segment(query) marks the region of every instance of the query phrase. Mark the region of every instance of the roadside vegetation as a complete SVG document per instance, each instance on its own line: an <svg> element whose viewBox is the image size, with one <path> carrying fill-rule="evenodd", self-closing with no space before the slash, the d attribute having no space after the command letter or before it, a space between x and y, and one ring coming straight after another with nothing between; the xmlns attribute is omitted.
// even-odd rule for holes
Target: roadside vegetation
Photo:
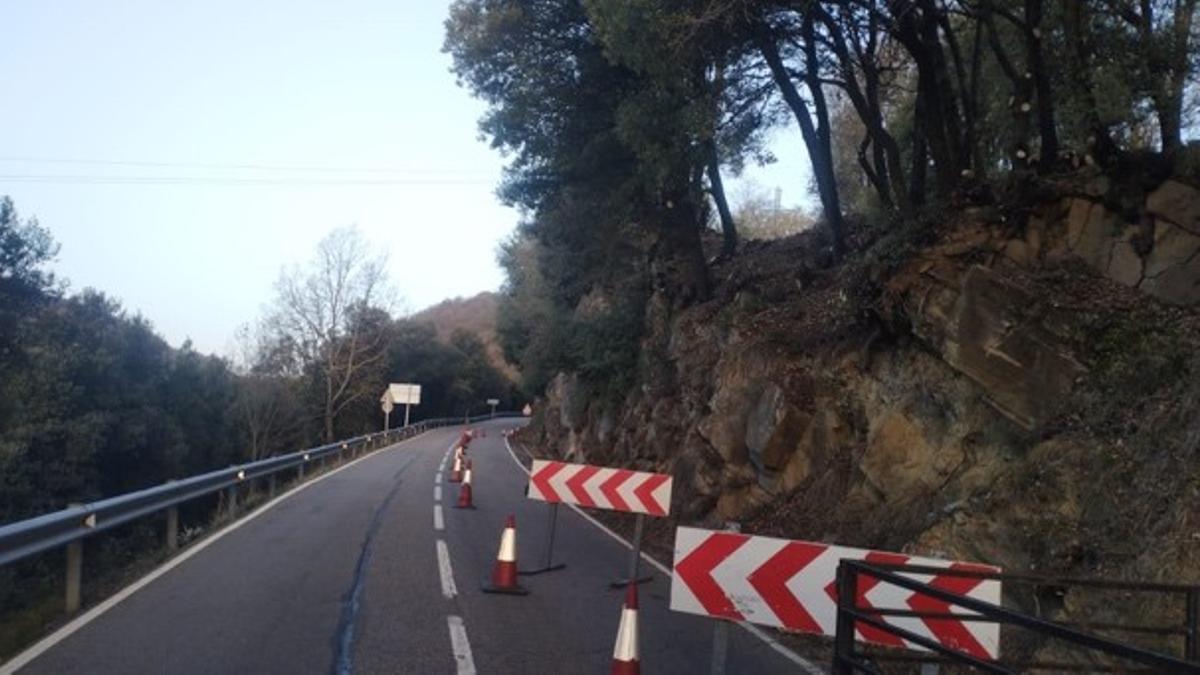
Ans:
<svg viewBox="0 0 1200 675"><path fill-rule="evenodd" d="M227 357L201 354L189 342L173 348L156 333L149 319L126 312L118 301L93 288L75 292L47 269L59 251L49 230L31 218L21 218L10 199L0 200L0 524L200 473L381 429L383 422L378 399L389 380L422 383L422 404L412 409L412 420L486 412L486 398L500 398L504 407L516 405L513 382L492 365L480 336L461 330L440 341L435 325L398 315L389 305L381 260L367 255L368 245L354 229L336 230L322 242L312 264L284 271L261 322L240 332L238 353ZM51 552L0 570L0 657L41 633L43 625L61 612L61 552ZM99 597L133 569L160 556L161 523L141 522L96 539L85 556L88 596ZM181 515L185 538L207 526L220 510L215 498L186 505ZM394 426L403 422L403 409L391 418Z"/></svg>

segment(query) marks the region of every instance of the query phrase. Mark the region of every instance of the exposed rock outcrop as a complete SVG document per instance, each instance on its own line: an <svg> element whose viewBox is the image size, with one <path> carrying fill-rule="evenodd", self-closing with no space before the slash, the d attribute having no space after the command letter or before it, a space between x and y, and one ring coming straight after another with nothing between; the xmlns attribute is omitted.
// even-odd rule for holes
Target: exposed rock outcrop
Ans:
<svg viewBox="0 0 1200 675"><path fill-rule="evenodd" d="M756 532L984 561L1012 569L1084 575L1099 573L1200 582L1194 567L1200 553L1200 459L1187 448L1200 396L1200 224L1196 189L1171 182L1150 193L1142 222L1129 224L1093 196L1073 196L1040 204L1020 227L980 212L967 212L934 243L908 250L890 265L870 255L826 273L804 264L811 243L803 237L753 248L719 269L716 299L669 318L660 314L648 333L639 384L624 400L604 402L589 397L587 385L566 374L556 380L524 438L544 452L597 463L619 463L675 473L675 520L712 526L737 519Z"/></svg>

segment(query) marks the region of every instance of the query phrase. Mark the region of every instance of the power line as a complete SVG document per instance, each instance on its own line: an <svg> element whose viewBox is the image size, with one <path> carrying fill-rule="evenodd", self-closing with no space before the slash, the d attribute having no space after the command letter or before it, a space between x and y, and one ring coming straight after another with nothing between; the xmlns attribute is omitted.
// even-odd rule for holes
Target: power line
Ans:
<svg viewBox="0 0 1200 675"><path fill-rule="evenodd" d="M93 174L51 175L0 174L0 182L115 185L196 185L267 186L358 186L367 187L457 185L474 185L493 184L495 180L478 178L432 177L416 177L389 179L324 179L180 176L110 176Z"/></svg>
<svg viewBox="0 0 1200 675"><path fill-rule="evenodd" d="M454 170L441 170L393 167L350 167L295 165L268 163L214 163L136 160L116 160L85 158L13 157L0 157L0 162L11 163L106 166L122 167L175 168L213 170L287 171L294 172L381 174L453 174L458 172Z"/></svg>

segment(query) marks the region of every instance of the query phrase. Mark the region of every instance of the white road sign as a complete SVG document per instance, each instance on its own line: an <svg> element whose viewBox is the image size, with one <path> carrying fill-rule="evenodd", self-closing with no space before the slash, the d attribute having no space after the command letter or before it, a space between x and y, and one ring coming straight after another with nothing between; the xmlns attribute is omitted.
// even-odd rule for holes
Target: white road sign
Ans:
<svg viewBox="0 0 1200 675"><path fill-rule="evenodd" d="M421 385L415 384L398 384L394 383L389 385L383 396L384 399L390 399L394 405L420 405Z"/></svg>

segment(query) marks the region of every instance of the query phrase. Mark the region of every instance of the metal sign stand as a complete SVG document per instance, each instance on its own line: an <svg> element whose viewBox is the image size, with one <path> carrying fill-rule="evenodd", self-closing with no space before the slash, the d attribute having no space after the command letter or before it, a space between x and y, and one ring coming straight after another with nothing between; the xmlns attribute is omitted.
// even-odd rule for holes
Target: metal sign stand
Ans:
<svg viewBox="0 0 1200 675"><path fill-rule="evenodd" d="M725 675L726 671L729 635L729 620L720 619L714 624L711 670L712 675ZM735 522L727 522L725 530L736 532L740 532L740 524Z"/></svg>
<svg viewBox="0 0 1200 675"><path fill-rule="evenodd" d="M556 528L556 523L559 503L551 503L549 511L549 534L546 552L545 566L537 569L519 571L518 575L534 575L566 568L566 563L553 564L553 550Z"/></svg>
<svg viewBox="0 0 1200 675"><path fill-rule="evenodd" d="M641 584L651 581L653 577L649 575L642 577L638 577L638 573L641 551L641 544L644 530L645 514L637 513L634 538L629 565L629 574L623 579L610 583L610 588L617 589L626 587L631 583Z"/></svg>

